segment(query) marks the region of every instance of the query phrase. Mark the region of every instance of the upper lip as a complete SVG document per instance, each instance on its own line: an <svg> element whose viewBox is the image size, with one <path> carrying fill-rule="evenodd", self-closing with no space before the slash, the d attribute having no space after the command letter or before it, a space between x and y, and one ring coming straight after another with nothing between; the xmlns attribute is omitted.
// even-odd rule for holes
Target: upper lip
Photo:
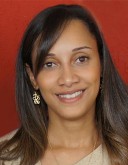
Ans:
<svg viewBox="0 0 128 165"><path fill-rule="evenodd" d="M58 95L63 95L68 94L72 94L79 91L84 91L86 89L79 89L77 90L66 91L59 93L55 94Z"/></svg>

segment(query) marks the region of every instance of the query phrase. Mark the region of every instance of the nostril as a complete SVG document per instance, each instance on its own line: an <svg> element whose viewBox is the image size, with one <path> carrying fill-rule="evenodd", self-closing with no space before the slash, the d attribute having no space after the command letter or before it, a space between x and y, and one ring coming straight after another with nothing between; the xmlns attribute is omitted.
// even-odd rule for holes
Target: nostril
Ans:
<svg viewBox="0 0 128 165"><path fill-rule="evenodd" d="M70 87L75 83L79 82L80 79L78 75L76 75L75 70L74 72L73 68L65 67L64 69L63 67L63 71L62 69L58 78L58 81L59 85L64 85L68 87Z"/></svg>

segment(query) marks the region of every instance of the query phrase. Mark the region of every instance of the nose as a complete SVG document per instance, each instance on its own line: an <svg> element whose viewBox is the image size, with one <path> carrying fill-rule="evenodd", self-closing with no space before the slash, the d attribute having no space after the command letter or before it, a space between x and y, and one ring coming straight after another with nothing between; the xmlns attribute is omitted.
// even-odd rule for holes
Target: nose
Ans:
<svg viewBox="0 0 128 165"><path fill-rule="evenodd" d="M71 67L66 67L68 66L64 67L60 73L60 75L58 79L58 84L61 86L71 87L74 83L78 83L80 80L80 78L78 74L76 74L75 70L70 66Z"/></svg>

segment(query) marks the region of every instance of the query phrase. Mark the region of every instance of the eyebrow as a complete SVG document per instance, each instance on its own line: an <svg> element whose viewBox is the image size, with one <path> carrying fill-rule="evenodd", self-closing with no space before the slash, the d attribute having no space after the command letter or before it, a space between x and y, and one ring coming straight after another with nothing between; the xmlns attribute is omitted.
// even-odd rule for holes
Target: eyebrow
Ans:
<svg viewBox="0 0 128 165"><path fill-rule="evenodd" d="M85 46L81 46L83 47L78 47L73 49L72 52L77 51L83 49L91 49L91 47Z"/></svg>
<svg viewBox="0 0 128 165"><path fill-rule="evenodd" d="M83 47L79 47L72 49L72 52L78 51L84 49L93 49L91 47L85 46L81 46ZM54 56L56 54L52 53L48 53L47 57L48 56Z"/></svg>

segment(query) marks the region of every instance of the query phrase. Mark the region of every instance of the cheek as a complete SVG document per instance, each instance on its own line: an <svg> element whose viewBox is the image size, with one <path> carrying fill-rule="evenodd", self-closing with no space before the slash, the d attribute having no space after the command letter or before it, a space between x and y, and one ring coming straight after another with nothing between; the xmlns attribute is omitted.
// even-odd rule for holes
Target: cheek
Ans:
<svg viewBox="0 0 128 165"><path fill-rule="evenodd" d="M82 72L81 73L81 77L83 77L83 79L89 83L99 83L100 81L100 69L95 68L92 68L85 70Z"/></svg>
<svg viewBox="0 0 128 165"><path fill-rule="evenodd" d="M93 84L98 87L96 88L99 88L100 84L100 72L94 72L96 73L92 74L91 78L89 79L91 79Z"/></svg>
<svg viewBox="0 0 128 165"><path fill-rule="evenodd" d="M100 87L100 71L96 71L95 69L95 72L91 75L90 79L92 84L91 83L92 87L93 95L95 92L95 95L97 95L99 91Z"/></svg>
<svg viewBox="0 0 128 165"><path fill-rule="evenodd" d="M97 85L97 83L100 84L101 70L100 64L98 61L95 66L94 64L94 67L91 68L90 73L90 79L92 79L92 82L96 83Z"/></svg>
<svg viewBox="0 0 128 165"><path fill-rule="evenodd" d="M52 84L55 84L56 80L55 76L54 75L54 74L51 75L47 73L48 74L40 73L37 78L37 83L39 88L42 94L42 92L45 92L51 90L54 85Z"/></svg>
<svg viewBox="0 0 128 165"><path fill-rule="evenodd" d="M92 96L94 102L99 92L100 86L100 71L98 70L91 70L87 76L88 85L89 89L88 87L90 93L89 94L91 98Z"/></svg>

